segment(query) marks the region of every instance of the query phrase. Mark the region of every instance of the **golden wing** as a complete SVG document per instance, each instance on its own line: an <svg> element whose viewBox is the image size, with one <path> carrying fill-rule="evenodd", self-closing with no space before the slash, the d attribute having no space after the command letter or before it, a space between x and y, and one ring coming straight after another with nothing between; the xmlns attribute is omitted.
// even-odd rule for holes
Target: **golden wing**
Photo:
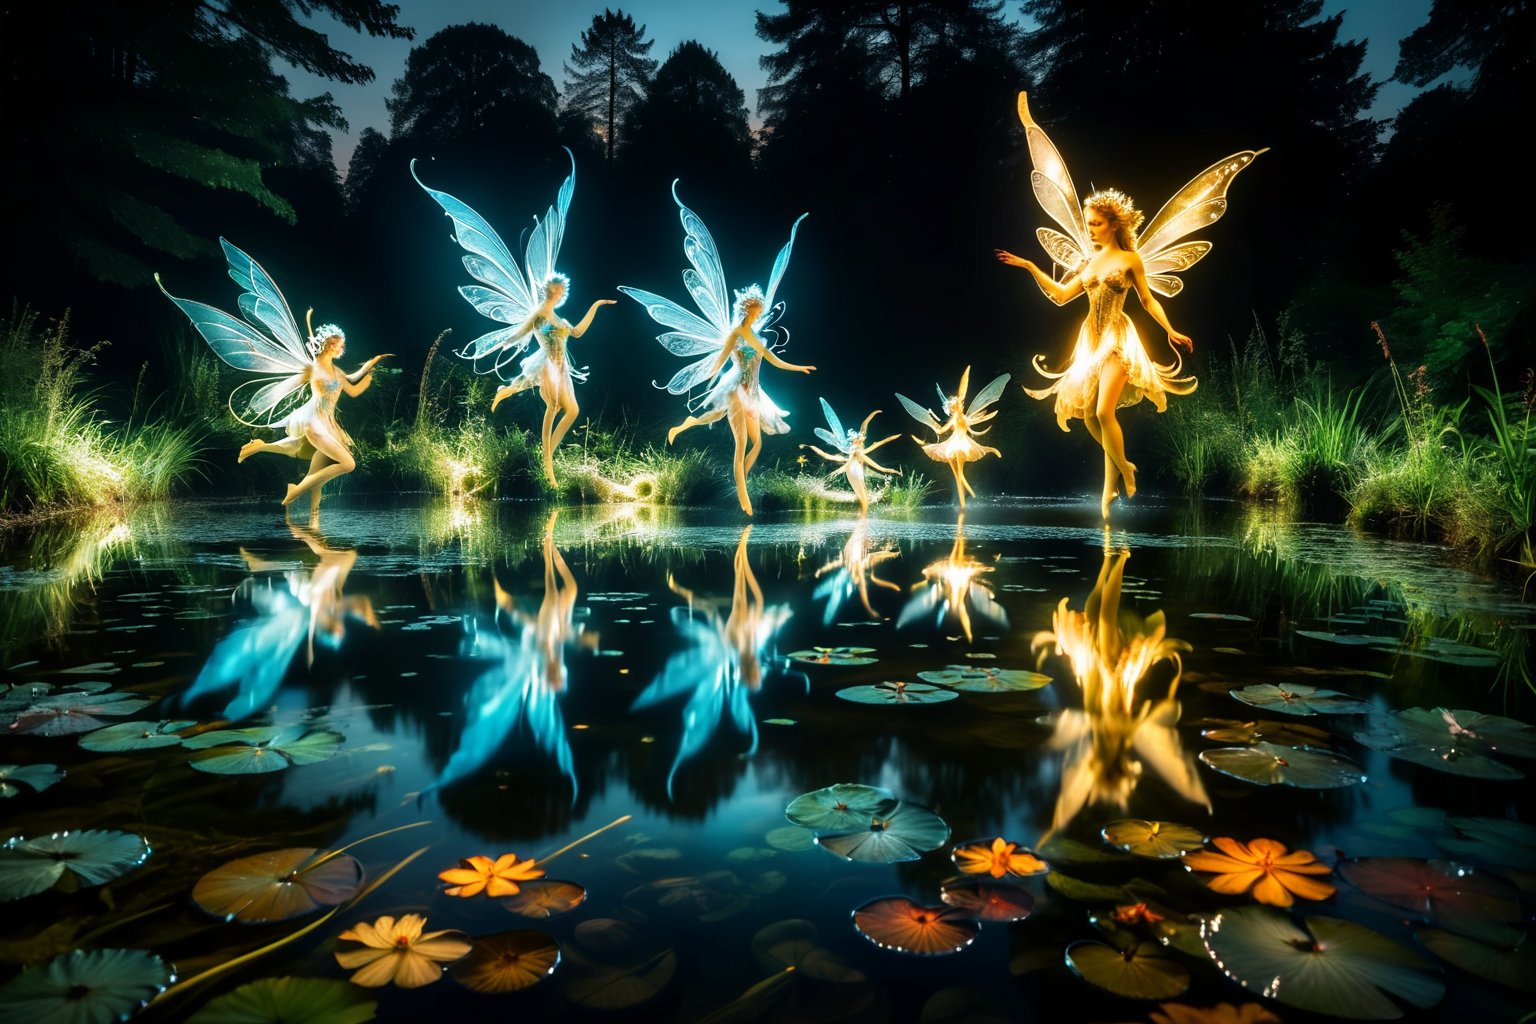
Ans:
<svg viewBox="0 0 1536 1024"><path fill-rule="evenodd" d="M1036 235L1055 261L1071 270L1084 260L1089 247L1082 217L1082 206L1064 162L1044 131L1030 116L1026 92L1020 92L1018 98L1018 113L1025 130L1032 165L1031 182L1035 196L1047 215L1066 231L1065 235L1043 228Z"/></svg>
<svg viewBox="0 0 1536 1024"><path fill-rule="evenodd" d="M1207 168L1182 188L1162 207L1142 234L1138 246L1143 259L1149 288L1167 297L1178 293L1183 284L1174 275L1187 269L1206 255L1212 247L1208 242L1194 241L1178 244L1180 239L1196 229L1215 223L1227 210L1226 193L1233 179L1259 155L1267 151L1267 147L1256 151L1243 151L1229 156Z"/></svg>
<svg viewBox="0 0 1536 1024"><path fill-rule="evenodd" d="M1073 272L1087 259L1086 255L1078 245L1065 235L1050 228L1041 227L1036 230L1037 238L1055 263L1061 266L1069 273Z"/></svg>

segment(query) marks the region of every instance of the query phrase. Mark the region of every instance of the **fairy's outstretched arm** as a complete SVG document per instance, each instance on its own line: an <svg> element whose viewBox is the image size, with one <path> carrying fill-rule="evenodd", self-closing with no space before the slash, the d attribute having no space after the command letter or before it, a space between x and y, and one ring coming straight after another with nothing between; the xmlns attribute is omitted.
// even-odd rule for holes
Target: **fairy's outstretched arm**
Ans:
<svg viewBox="0 0 1536 1024"><path fill-rule="evenodd" d="M881 447L886 444L898 439L902 435L898 433L892 435L864 448L864 454L867 454Z"/></svg>
<svg viewBox="0 0 1536 1024"><path fill-rule="evenodd" d="M1075 272L1062 282L1056 282L1032 261L1017 256L1008 251L999 249L995 251L1000 262L1027 270L1035 280L1041 291L1057 305L1064 305L1084 292L1080 273Z"/></svg>
<svg viewBox="0 0 1536 1024"><path fill-rule="evenodd" d="M784 370L811 373L816 367L808 365L793 364L783 360L766 347L762 343L749 328L742 327L732 334L744 338L769 364Z"/></svg>
<svg viewBox="0 0 1536 1024"><path fill-rule="evenodd" d="M356 379L350 375L343 375L342 388L350 396L355 397L360 395L370 387L375 366L381 360L390 356L392 354L384 354L371 358L357 373Z"/></svg>
<svg viewBox="0 0 1536 1024"><path fill-rule="evenodd" d="M1149 288L1142 260L1138 254L1132 253L1132 257L1129 274L1139 299L1149 315L1165 330L1171 344L1193 351L1192 340L1172 326L1160 302Z"/></svg>
<svg viewBox="0 0 1536 1024"><path fill-rule="evenodd" d="M716 358L711 364L707 372L701 379L706 380L713 380L723 369L736 347L735 337L734 333L728 336Z"/></svg>
<svg viewBox="0 0 1536 1024"><path fill-rule="evenodd" d="M835 455L827 452L814 445L806 444L802 444L801 448L807 448L822 458L832 462L843 463L847 461L847 457L842 455Z"/></svg>
<svg viewBox="0 0 1536 1024"><path fill-rule="evenodd" d="M901 475L901 471L890 469L881 465L874 460L868 457L867 452L859 458L863 463L875 471L890 475Z"/></svg>
<svg viewBox="0 0 1536 1024"><path fill-rule="evenodd" d="M576 325L572 327L570 333L572 337L580 338L590 326L598 309L604 305L615 304L617 300L604 299L595 301L591 306L582 320Z"/></svg>

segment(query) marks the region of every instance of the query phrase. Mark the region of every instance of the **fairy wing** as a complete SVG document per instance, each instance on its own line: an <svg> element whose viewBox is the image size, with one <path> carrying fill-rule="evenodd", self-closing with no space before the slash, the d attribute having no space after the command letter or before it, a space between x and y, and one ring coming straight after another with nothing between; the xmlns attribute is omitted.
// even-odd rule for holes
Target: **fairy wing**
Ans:
<svg viewBox="0 0 1536 1024"><path fill-rule="evenodd" d="M555 203L547 211L543 220L537 223L530 235L526 251L525 265L527 269L530 294L536 294L553 273L563 238L568 211L574 194L575 162L573 153L566 147L567 154L571 161L571 170L558 192Z"/></svg>
<svg viewBox="0 0 1536 1024"><path fill-rule="evenodd" d="M685 357L704 356L676 373L666 387L671 394L683 394L710 377L708 371L720 349L728 329L718 328L671 300L646 290L620 285L618 290L639 302L655 322L671 330L656 337L662 346L675 355Z"/></svg>
<svg viewBox="0 0 1536 1024"><path fill-rule="evenodd" d="M678 179L672 184L672 195L679 208L679 217L685 232L684 251L693 268L683 272L685 286L707 321L716 327L721 337L730 331L730 302L717 246L707 228L699 217L682 203L677 194ZM780 255L787 263L787 255Z"/></svg>
<svg viewBox="0 0 1536 1024"><path fill-rule="evenodd" d="M1242 151L1227 157L1207 168L1179 190L1159 211L1141 235L1138 246L1142 256L1149 287L1166 296L1172 296L1182 288L1182 282L1174 275L1187 269L1207 254L1211 248L1210 242L1194 241L1176 244L1192 231L1214 224L1227 210L1226 193L1233 179L1267 148L1256 151Z"/></svg>
<svg viewBox="0 0 1536 1024"><path fill-rule="evenodd" d="M815 427L813 431L815 435L838 451L846 455L849 451L847 436L837 415L825 398L821 398L820 403L826 417L828 428Z"/></svg>
<svg viewBox="0 0 1536 1024"><path fill-rule="evenodd" d="M791 254L799 224L809 215L803 213L792 225L790 237L777 256L771 272L768 286L765 294L764 311L772 310L775 306L774 298L780 282L786 270ZM764 317L760 319L760 323L767 318L766 311Z"/></svg>
<svg viewBox="0 0 1536 1024"><path fill-rule="evenodd" d="M1067 234L1062 235L1048 229L1042 229L1036 234L1054 260L1070 270L1082 262L1090 248L1082 215L1082 206L1065 164L1055 146L1030 114L1026 92L1020 92L1018 98L1018 113L1024 127L1032 165L1031 182L1035 196L1044 210Z"/></svg>
<svg viewBox="0 0 1536 1024"><path fill-rule="evenodd" d="M937 433L940 429L941 425L931 412L898 392L896 396L908 414L921 423L931 428Z"/></svg>
<svg viewBox="0 0 1536 1024"><path fill-rule="evenodd" d="M238 301L240 310L249 320L258 321L267 327L271 334L300 367L308 365L309 359L308 351L287 302L277 285L259 264L247 254L222 237L220 243L226 257L230 277L244 289Z"/></svg>
<svg viewBox="0 0 1536 1024"><path fill-rule="evenodd" d="M991 381L975 396L967 410L966 417L971 418L976 416L1001 397L1008 382L1011 378L1011 374L1004 373Z"/></svg>

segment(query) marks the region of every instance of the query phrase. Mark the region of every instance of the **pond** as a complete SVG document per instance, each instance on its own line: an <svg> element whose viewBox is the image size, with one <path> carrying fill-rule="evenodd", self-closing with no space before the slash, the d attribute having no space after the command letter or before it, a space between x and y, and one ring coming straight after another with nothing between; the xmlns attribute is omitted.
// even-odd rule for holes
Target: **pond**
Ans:
<svg viewBox="0 0 1536 1024"><path fill-rule="evenodd" d="M188 503L12 536L0 563L1 790L0 898L8 908L0 1020L41 1020L50 1007L118 1015L154 998L147 1017L204 1020L419 1020L423 1015L646 1020L1146 1020L1162 1004L1263 1003L1282 1019L1514 1020L1532 1001L1536 841L1529 790L1531 608L1515 589L1467 573L1436 548L1275 519L1252 507L1144 502L1108 531L1078 502L1016 500L895 518L739 518L714 511L413 502L334 498L313 522L249 503Z"/></svg>

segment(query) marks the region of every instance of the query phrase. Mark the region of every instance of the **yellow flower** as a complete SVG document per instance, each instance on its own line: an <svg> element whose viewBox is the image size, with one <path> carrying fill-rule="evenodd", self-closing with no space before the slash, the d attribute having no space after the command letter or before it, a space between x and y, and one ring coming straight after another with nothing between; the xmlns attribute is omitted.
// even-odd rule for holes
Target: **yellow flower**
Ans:
<svg viewBox="0 0 1536 1024"><path fill-rule="evenodd" d="M957 847L954 852L954 861L963 873L974 874L988 873L995 878L1000 878L1009 873L1021 876L1035 875L1048 870L1048 864L1026 851L1017 854L1018 844L1008 842L998 836L988 847L984 841Z"/></svg>
<svg viewBox="0 0 1536 1024"><path fill-rule="evenodd" d="M390 915L382 916L372 923L361 922L340 935L340 939L362 943L362 948L336 951L335 956L342 969L361 968L349 979L358 985L372 988L381 987L392 982L402 988L417 988L437 981L443 971L440 963L458 960L470 952L471 945L466 934L448 929L422 934L425 918L415 914L405 914L398 921Z"/></svg>
<svg viewBox="0 0 1536 1024"><path fill-rule="evenodd" d="M462 867L443 871L438 877L454 886L445 890L447 895L470 897L483 892L492 897L510 896L520 891L517 882L533 880L543 876L546 872L536 868L533 857L519 862L516 854L503 854L494 863L489 857L478 855L460 861Z"/></svg>
<svg viewBox="0 0 1536 1024"><path fill-rule="evenodd" d="M1335 888L1330 884L1306 877L1310 875L1331 875L1331 868L1319 862L1312 853L1301 849L1287 854L1287 847L1277 841L1261 838L1245 844L1229 837L1217 837L1212 842L1225 853L1219 854L1205 850L1188 853L1183 858L1186 867L1196 871L1213 873L1207 883L1213 891L1231 895L1246 893L1251 887L1253 897L1261 903L1287 908L1294 903L1293 894L1311 900L1322 900L1334 894Z"/></svg>
<svg viewBox="0 0 1536 1024"><path fill-rule="evenodd" d="M1154 1024L1280 1024L1280 1018L1262 1004L1248 1003L1238 1006L1227 1003L1220 1003L1210 1007L1198 1007L1174 1003L1164 1003L1149 1017Z"/></svg>

